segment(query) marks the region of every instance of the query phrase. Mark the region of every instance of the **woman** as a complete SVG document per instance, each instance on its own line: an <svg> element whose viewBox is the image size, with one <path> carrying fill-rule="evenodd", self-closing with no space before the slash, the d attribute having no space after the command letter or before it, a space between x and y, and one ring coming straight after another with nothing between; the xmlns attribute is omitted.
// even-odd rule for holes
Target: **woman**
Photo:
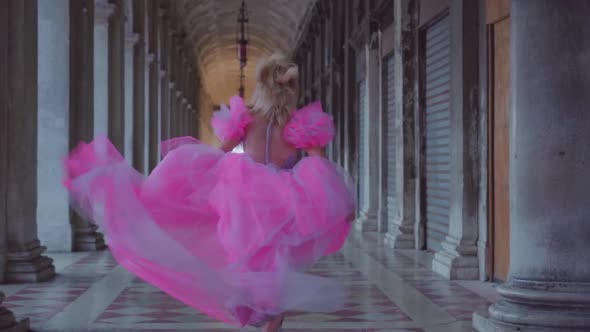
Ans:
<svg viewBox="0 0 590 332"><path fill-rule="evenodd" d="M88 144L82 144L65 160L66 177L64 183L80 211L102 226L114 256L120 264L138 276L183 302L218 320L241 326L265 326L265 331L279 331L283 321L283 313L289 310L327 312L339 309L346 297L345 288L331 280L302 273L321 258L340 249L348 234L355 207L354 195L346 175L326 158L322 148L333 139L334 125L330 116L322 112L320 103L314 103L295 111L298 94L298 70L283 55L276 54L264 60L258 68L252 110L248 109L240 97L232 97L229 108L224 107L213 116L212 125L222 144L218 150L189 137L176 138L162 143L163 160L147 178L134 171L104 136ZM238 144L243 144L244 154L230 153Z"/></svg>

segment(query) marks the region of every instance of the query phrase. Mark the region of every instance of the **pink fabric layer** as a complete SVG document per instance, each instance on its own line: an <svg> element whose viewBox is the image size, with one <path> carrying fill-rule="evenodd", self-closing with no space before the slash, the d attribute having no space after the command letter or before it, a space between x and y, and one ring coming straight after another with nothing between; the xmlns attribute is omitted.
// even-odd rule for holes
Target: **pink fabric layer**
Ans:
<svg viewBox="0 0 590 332"><path fill-rule="evenodd" d="M239 141L244 137L247 126L252 122L253 118L244 102L242 98L238 96L233 96L230 100L230 106L229 110L225 105L222 105L220 111L215 112L211 120L211 124L217 137L222 141L233 140Z"/></svg>
<svg viewBox="0 0 590 332"><path fill-rule="evenodd" d="M314 102L294 112L292 117L285 127L283 134L285 140L297 148L303 149L315 147L323 147L330 143L333 139L335 130L333 121L331 116L323 112L322 107L320 102Z"/></svg>
<svg viewBox="0 0 590 332"><path fill-rule="evenodd" d="M282 170L254 162L245 154L224 153L190 138L181 138L165 143L166 157L147 178L130 167L107 139L102 135L89 144L81 144L65 161L66 174L64 182L77 209L100 226L117 261L128 270L183 302L220 321L241 326L253 324L267 317L291 310L329 312L340 309L347 296L346 288L333 280L302 273L322 257L340 250L351 227L345 218L355 209L354 195L347 177L332 162L316 157L303 158L293 170Z"/></svg>

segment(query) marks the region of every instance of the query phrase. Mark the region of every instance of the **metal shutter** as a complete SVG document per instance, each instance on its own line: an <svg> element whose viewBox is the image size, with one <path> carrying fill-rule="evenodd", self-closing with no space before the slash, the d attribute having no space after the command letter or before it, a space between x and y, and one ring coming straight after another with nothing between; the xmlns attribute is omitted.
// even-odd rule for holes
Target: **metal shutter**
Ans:
<svg viewBox="0 0 590 332"><path fill-rule="evenodd" d="M368 171L366 167L368 150L367 149L368 138L367 126L368 111L366 103L366 82L364 78L358 84L358 94L359 126L359 165L358 170L359 174L358 178L359 184L359 211L365 207L367 202L366 201L365 183L367 180Z"/></svg>
<svg viewBox="0 0 590 332"><path fill-rule="evenodd" d="M384 89L383 103L386 114L386 155L387 159L386 180L387 180L386 191L387 220L391 223L393 219L397 214L397 201L396 196L397 192L396 179L396 147L395 110L394 70L394 57L391 55L385 59L383 69L383 91Z"/></svg>
<svg viewBox="0 0 590 332"><path fill-rule="evenodd" d="M449 16L447 15L426 30L425 43L425 98L425 178L426 184L425 188L426 232L426 243L427 249L436 250L441 250L443 242L448 233L449 227L450 195L450 136L451 130L450 111L450 37Z"/></svg>

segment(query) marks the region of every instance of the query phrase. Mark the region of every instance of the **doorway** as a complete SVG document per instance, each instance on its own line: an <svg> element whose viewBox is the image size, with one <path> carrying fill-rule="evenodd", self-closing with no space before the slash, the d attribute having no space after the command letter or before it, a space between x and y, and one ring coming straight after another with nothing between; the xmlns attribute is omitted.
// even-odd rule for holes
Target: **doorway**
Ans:
<svg viewBox="0 0 590 332"><path fill-rule="evenodd" d="M489 76L488 95L490 115L489 120L489 144L490 148L489 163L489 205L491 264L491 270L490 275L493 280L506 281L509 272L510 250L510 210L509 187L509 158L510 90L510 30L509 1L488 1L488 13L495 14L495 17L488 17L489 65Z"/></svg>

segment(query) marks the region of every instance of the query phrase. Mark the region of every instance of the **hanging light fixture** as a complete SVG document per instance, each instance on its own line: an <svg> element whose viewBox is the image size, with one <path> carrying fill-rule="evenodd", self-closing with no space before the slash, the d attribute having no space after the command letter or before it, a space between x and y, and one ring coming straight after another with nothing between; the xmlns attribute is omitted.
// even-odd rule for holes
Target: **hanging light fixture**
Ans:
<svg viewBox="0 0 590 332"><path fill-rule="evenodd" d="M239 93L241 97L244 97L244 68L247 64L248 59L247 54L247 46L249 42L248 22L249 22L247 9L246 5L245 0L243 0L240 7L237 21L238 23L236 33L237 53L240 66L240 82Z"/></svg>

